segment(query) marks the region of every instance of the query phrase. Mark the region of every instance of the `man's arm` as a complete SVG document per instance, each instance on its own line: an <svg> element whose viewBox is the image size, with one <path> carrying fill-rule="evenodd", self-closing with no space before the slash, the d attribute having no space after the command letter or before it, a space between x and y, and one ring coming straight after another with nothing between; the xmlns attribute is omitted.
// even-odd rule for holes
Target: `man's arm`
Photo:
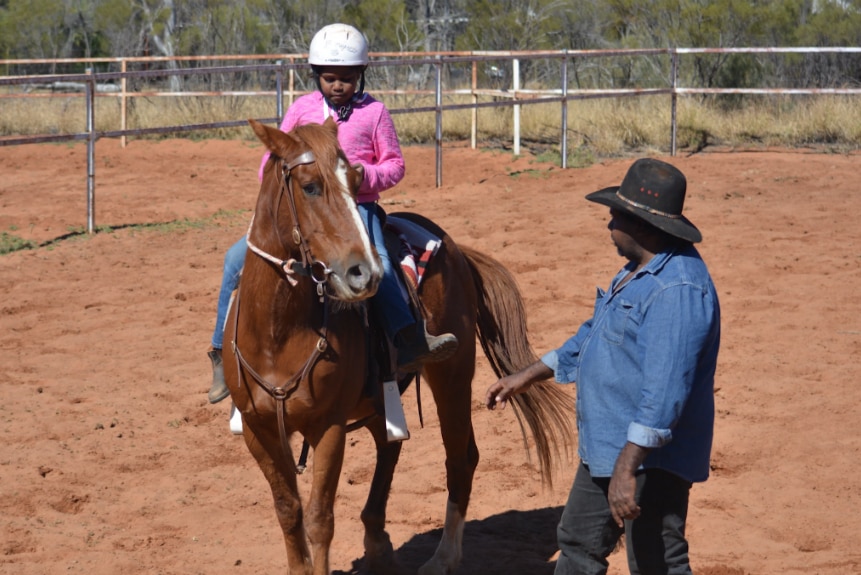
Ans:
<svg viewBox="0 0 861 575"><path fill-rule="evenodd" d="M498 405L505 409L507 401L511 396L516 395L525 391L535 382L548 379L554 375L554 371L540 360L516 373L505 377L490 386L486 392L485 403L488 409L493 409Z"/></svg>
<svg viewBox="0 0 861 575"><path fill-rule="evenodd" d="M613 517L619 527L624 527L624 519L632 520L637 518L640 513L640 508L636 501L635 495L636 491L636 471L643 463L650 450L629 442L623 448L616 461L608 490L608 500Z"/></svg>

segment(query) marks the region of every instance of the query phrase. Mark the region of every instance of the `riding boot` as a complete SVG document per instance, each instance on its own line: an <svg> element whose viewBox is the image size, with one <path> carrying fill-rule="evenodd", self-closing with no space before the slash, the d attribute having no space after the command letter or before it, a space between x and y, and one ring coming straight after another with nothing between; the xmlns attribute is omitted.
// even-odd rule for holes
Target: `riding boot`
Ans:
<svg viewBox="0 0 861 575"><path fill-rule="evenodd" d="M217 403L228 397L230 393L225 381L222 360L222 349L211 349L207 354L212 362L213 376L212 385L208 393L208 399L211 404Z"/></svg>
<svg viewBox="0 0 861 575"><path fill-rule="evenodd" d="M424 363L430 363L442 361L452 356L458 347L458 340L453 334L447 333L437 336L432 335L427 332L425 322L420 321L400 330L396 336L394 342L397 352L398 370L409 373L419 371Z"/></svg>

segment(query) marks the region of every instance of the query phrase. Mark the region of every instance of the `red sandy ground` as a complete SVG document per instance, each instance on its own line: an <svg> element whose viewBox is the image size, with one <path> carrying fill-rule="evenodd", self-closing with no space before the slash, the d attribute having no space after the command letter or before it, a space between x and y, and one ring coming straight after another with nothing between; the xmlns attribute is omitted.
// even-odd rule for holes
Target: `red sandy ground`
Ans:
<svg viewBox="0 0 861 575"><path fill-rule="evenodd" d="M244 232L257 191L256 172L262 148L250 142L174 140L158 142L98 142L96 154L96 225L116 227L114 232L72 237L32 250L0 256L0 572L11 574L284 574L286 561L268 487L241 440L228 431L229 400L213 407L205 400L211 371L206 357L224 251ZM689 532L693 570L705 575L861 574L859 390L861 247L860 155L723 151L670 159L690 178L686 212L705 234L701 245L723 302L723 342L716 384L717 416L712 478L692 489ZM622 263L609 240L606 209L582 199L586 193L621 181L630 158L564 171L524 155L446 147L442 189L435 188L433 148L407 147L408 176L385 197L387 210L413 210L435 219L458 241L494 254L514 271L527 300L532 341L539 354L561 343L589 315L596 286L605 286ZM494 377L481 357L474 387L474 423L482 456L464 536L463 574L552 574L556 523L572 478L574 462L562 467L553 489L542 489L536 470L528 463L512 411L485 411L481 398ZM83 144L0 147L0 229L37 242L54 240L86 225L86 156ZM404 399L412 438L405 444L389 505L389 530L402 563L413 571L432 554L442 526L446 497L438 426L428 393L423 395L425 426L420 428L413 393ZM372 473L372 443L366 431L351 434L337 502L332 567L338 573L356 573L362 553L361 510ZM205 226L168 231L127 226L211 217L221 209L230 213ZM611 574L627 573L622 552L611 557ZM310 474L299 479L306 491Z"/></svg>

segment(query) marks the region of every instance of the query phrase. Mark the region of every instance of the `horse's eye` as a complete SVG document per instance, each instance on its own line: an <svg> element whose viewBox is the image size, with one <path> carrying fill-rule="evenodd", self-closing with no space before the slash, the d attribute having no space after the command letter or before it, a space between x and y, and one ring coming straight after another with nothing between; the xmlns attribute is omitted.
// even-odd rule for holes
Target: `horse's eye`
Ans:
<svg viewBox="0 0 861 575"><path fill-rule="evenodd" d="M322 191L321 187L318 182L311 182L303 185L302 187L304 194L310 196L318 196L322 195Z"/></svg>

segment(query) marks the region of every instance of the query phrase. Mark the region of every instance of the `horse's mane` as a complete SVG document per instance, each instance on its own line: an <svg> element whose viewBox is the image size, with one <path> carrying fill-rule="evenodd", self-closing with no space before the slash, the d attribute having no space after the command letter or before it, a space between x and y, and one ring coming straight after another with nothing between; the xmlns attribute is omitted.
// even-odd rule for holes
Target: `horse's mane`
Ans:
<svg viewBox="0 0 861 575"><path fill-rule="evenodd" d="M347 159L339 144L336 131L331 130L319 124L299 125L291 131L293 135L307 144L316 157L318 166L336 166L339 158L347 162ZM335 170L324 170L320 170L323 177L325 186L330 189L340 185L335 176Z"/></svg>

